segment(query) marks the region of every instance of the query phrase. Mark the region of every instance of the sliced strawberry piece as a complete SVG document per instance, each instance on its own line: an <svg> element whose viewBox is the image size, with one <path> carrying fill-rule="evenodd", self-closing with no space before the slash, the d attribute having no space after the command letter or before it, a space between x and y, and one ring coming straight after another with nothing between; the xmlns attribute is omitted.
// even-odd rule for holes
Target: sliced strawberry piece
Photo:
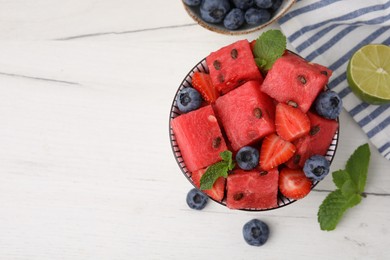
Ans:
<svg viewBox="0 0 390 260"><path fill-rule="evenodd" d="M269 170L276 167L281 164L289 160L293 155L296 149L294 145L289 142L284 140L280 137L275 134L271 134L264 138L261 149L260 154L260 166L265 170Z"/></svg>
<svg viewBox="0 0 390 260"><path fill-rule="evenodd" d="M222 201L225 191L225 187L226 179L223 177L221 177L216 180L211 189L202 191L205 193L215 200L218 201ZM192 172L192 179L196 187L200 188L200 180L202 176L206 171L207 168L205 168Z"/></svg>
<svg viewBox="0 0 390 260"><path fill-rule="evenodd" d="M298 108L288 105L284 103L278 103L276 107L275 120L276 131L278 135L287 141L292 141L297 139L309 133L310 129L310 121L307 115Z"/></svg>
<svg viewBox="0 0 390 260"><path fill-rule="evenodd" d="M195 72L192 77L192 86L201 93L202 97L207 101L211 103L214 103L219 96L219 93L213 85L209 74L201 72Z"/></svg>
<svg viewBox="0 0 390 260"><path fill-rule="evenodd" d="M253 54L254 51L255 45L256 44L256 40L252 40L250 43L250 47Z"/></svg>
<svg viewBox="0 0 390 260"><path fill-rule="evenodd" d="M312 182L307 178L302 170L298 169L293 169L285 168L280 171L279 177L279 189L282 194L286 197L290 199L296 199L294 200L300 199L306 196L311 190Z"/></svg>

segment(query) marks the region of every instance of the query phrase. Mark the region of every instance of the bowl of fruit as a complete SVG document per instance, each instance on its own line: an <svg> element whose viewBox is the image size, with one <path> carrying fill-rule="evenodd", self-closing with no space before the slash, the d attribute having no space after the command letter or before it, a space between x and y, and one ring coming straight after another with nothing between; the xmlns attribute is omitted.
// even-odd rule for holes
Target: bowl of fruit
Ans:
<svg viewBox="0 0 390 260"><path fill-rule="evenodd" d="M178 165L185 177L199 190L215 201L231 209L258 211L274 209L288 205L306 196L328 173L337 148L339 127L338 117L342 107L341 99L335 92L328 90L327 83L333 72L324 66L309 62L297 55L285 49L286 39L280 31L272 30L264 33L255 41L240 40L211 53L195 65L180 84L171 105L169 122L171 147ZM271 37L277 44L267 45Z"/></svg>
<svg viewBox="0 0 390 260"><path fill-rule="evenodd" d="M291 7L294 4L295 0L182 0L185 9L189 15L191 17L201 26L209 30L223 34L233 35L250 33L259 30L276 21L284 15Z"/></svg>

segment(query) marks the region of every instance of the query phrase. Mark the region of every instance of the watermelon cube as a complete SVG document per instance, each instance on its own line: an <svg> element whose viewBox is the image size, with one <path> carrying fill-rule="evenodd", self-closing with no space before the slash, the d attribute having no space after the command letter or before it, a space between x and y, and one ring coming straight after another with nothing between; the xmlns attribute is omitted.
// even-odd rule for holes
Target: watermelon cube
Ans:
<svg viewBox="0 0 390 260"><path fill-rule="evenodd" d="M244 83L251 80L257 80L262 82L263 78L256 64L248 41L246 40L241 40L224 47L215 52L212 52L206 59L213 85L223 94L224 94Z"/></svg>
<svg viewBox="0 0 390 260"><path fill-rule="evenodd" d="M268 171L251 170L253 171L234 170L233 173L228 176L227 181L227 198L226 202L228 207L232 209L245 209L249 208L262 209L267 209L277 207L278 183L279 174L277 168Z"/></svg>
<svg viewBox="0 0 390 260"><path fill-rule="evenodd" d="M182 156L188 170L192 172L210 165L221 160L220 155L221 152L227 150L227 147L225 141L211 105L206 106L174 118L171 122L171 126L175 135L176 141L179 147Z"/></svg>
<svg viewBox="0 0 390 260"><path fill-rule="evenodd" d="M338 123L336 120L332 120L324 118L312 112L308 112L307 114L310 120L311 128L309 134L293 142L296 147L296 151L292 158L287 162L287 166L293 169L302 168L306 160L313 155L326 155L328 149L332 142L334 136L338 128Z"/></svg>
<svg viewBox="0 0 390 260"><path fill-rule="evenodd" d="M234 151L236 151L242 147L253 143L260 140L263 137L275 131L274 117L275 115L275 105L270 97L260 91L260 83L257 81L250 81L225 95L218 98L215 105L216 114L222 123L224 129Z"/></svg>
<svg viewBox="0 0 390 260"><path fill-rule="evenodd" d="M214 183L212 189L202 191L205 193L215 200L220 202L224 198L225 190L226 179L223 177L219 177ZM192 177L191 175L194 185L198 188L200 188L200 180L204 173L206 172L207 168L205 168L192 172Z"/></svg>
<svg viewBox="0 0 390 260"><path fill-rule="evenodd" d="M323 90L329 79L331 71L320 65L308 62L302 58L292 53L287 53L277 60L269 71L261 87L261 90L278 101L284 103L294 104L298 107L305 113L308 111L320 91Z"/></svg>

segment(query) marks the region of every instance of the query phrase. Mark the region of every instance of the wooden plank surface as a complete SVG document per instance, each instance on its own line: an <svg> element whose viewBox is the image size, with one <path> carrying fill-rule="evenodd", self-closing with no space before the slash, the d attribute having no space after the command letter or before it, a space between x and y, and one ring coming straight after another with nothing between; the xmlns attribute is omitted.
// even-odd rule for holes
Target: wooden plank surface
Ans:
<svg viewBox="0 0 390 260"><path fill-rule="evenodd" d="M255 39L258 33L234 37L217 35L195 25L186 15L179 1L0 1L0 130L0 259L216 259L288 259L292 258L311 259L386 259L390 254L388 235L390 230L390 184L389 163L371 146L372 155L365 198L360 205L350 210L334 232L321 232L316 218L319 205L329 192L335 188L331 178L325 178L307 198L282 209L255 213L229 210L212 202L201 212L190 210L185 203L185 196L191 186L181 173L172 155L168 137L168 117L173 95L185 75L198 61L217 48L242 38ZM348 157L358 145L365 143L368 139L344 110L340 119L341 125L340 142L331 170L343 168ZM245 244L241 232L244 223L253 218L261 218L271 226L271 236L266 245L260 248L251 247Z"/></svg>

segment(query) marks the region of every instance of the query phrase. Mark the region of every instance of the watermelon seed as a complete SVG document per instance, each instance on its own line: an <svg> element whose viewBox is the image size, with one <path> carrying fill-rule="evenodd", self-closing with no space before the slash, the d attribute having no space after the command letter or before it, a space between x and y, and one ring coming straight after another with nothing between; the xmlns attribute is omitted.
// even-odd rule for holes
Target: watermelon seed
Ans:
<svg viewBox="0 0 390 260"><path fill-rule="evenodd" d="M290 100L286 102L288 103L287 104L295 108L299 107L297 106L299 105L295 102L291 100Z"/></svg>
<svg viewBox="0 0 390 260"><path fill-rule="evenodd" d="M221 137L218 137L214 139L212 143L212 147L214 148L218 148L220 146L221 142Z"/></svg>
<svg viewBox="0 0 390 260"><path fill-rule="evenodd" d="M235 59L238 57L238 53L237 49L233 48L231 51L231 53L230 53L232 58Z"/></svg>
<svg viewBox="0 0 390 260"><path fill-rule="evenodd" d="M244 194L240 192L241 193L237 193L233 195L233 199L236 201L237 201L241 200L244 196Z"/></svg>
<svg viewBox="0 0 390 260"><path fill-rule="evenodd" d="M327 71L321 71L320 73L326 76L328 76L328 75Z"/></svg>
<svg viewBox="0 0 390 260"><path fill-rule="evenodd" d="M262 176L264 176L268 174L268 171L261 171L260 174Z"/></svg>
<svg viewBox="0 0 390 260"><path fill-rule="evenodd" d="M216 70L220 70L221 68L221 63L217 60L216 59L213 63L213 65Z"/></svg>
<svg viewBox="0 0 390 260"><path fill-rule="evenodd" d="M298 75L298 77L299 81L303 84L307 84L305 83L307 82L305 77L302 75Z"/></svg>
<svg viewBox="0 0 390 260"><path fill-rule="evenodd" d="M224 78L223 74L219 74L218 77L219 82L222 83L223 83L225 79Z"/></svg>
<svg viewBox="0 0 390 260"><path fill-rule="evenodd" d="M301 160L301 155L297 154L295 156L294 154L293 163L295 164L299 164L300 158Z"/></svg>
<svg viewBox="0 0 390 260"><path fill-rule="evenodd" d="M319 132L320 131L320 127L317 125L315 126L313 126L310 130L310 135L313 136Z"/></svg>
<svg viewBox="0 0 390 260"><path fill-rule="evenodd" d="M260 108L255 108L253 111L255 117L259 119L262 117L262 112Z"/></svg>

